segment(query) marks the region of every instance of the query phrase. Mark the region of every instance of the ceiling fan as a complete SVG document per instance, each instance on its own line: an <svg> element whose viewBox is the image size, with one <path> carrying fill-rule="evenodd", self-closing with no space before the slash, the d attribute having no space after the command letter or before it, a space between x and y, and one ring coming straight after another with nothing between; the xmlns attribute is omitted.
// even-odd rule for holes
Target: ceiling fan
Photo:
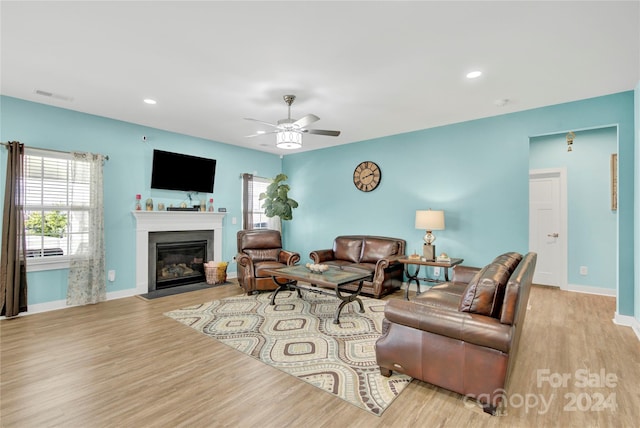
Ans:
<svg viewBox="0 0 640 428"><path fill-rule="evenodd" d="M291 118L291 104L296 100L296 95L284 95L283 98L288 107L288 118L278 120L276 124L271 123L256 119L246 118L245 119L261 123L269 126L275 128L273 131L265 132L259 132L246 137L253 137L268 134L277 134L277 139L276 146L280 148L289 149L300 148L302 145L302 133L338 137L341 131L310 129L306 127L319 120L318 116L310 114L296 120Z"/></svg>

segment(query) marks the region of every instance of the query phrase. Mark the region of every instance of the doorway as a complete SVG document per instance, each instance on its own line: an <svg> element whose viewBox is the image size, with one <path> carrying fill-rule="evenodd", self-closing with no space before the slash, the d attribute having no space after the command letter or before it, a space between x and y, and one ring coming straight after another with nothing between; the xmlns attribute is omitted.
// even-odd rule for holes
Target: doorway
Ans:
<svg viewBox="0 0 640 428"><path fill-rule="evenodd" d="M558 287L562 289L567 289L567 249L566 180L566 170L560 168L556 169L531 170L529 174L529 250L538 253L537 263L533 283Z"/></svg>
<svg viewBox="0 0 640 428"><path fill-rule="evenodd" d="M615 296L617 284L617 251L618 247L617 212L611 205L611 157L617 150L617 127L598 128L530 137L529 163L530 183L530 227L529 248L539 253L537 269L542 275L534 277L534 282L553 285L566 290ZM558 227L552 222L553 202L559 194L561 219ZM547 250L560 251L560 255L553 257L562 262L561 266L552 262L546 263ZM540 231L537 236L531 236L535 221ZM557 270L561 275L559 279L550 274ZM557 190L556 178L560 180L560 190ZM573 135L572 145L569 144L569 135ZM538 181L531 182L531 173Z"/></svg>

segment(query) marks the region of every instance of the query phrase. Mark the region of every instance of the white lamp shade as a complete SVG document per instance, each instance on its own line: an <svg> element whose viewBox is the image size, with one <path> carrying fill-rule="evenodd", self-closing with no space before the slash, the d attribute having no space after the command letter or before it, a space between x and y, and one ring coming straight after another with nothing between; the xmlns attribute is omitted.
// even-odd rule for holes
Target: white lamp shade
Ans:
<svg viewBox="0 0 640 428"><path fill-rule="evenodd" d="M417 210L415 220L415 228L418 229L433 231L434 230L444 230L445 226L444 211L440 210Z"/></svg>
<svg viewBox="0 0 640 428"><path fill-rule="evenodd" d="M292 131L282 131L276 133L276 147L283 149L297 149L302 147L302 134L298 132Z"/></svg>

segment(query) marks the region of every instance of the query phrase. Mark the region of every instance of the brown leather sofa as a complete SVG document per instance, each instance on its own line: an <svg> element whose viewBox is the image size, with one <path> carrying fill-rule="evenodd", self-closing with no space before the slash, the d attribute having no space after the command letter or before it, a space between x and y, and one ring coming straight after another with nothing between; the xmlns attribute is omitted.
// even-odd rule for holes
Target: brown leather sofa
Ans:
<svg viewBox="0 0 640 428"><path fill-rule="evenodd" d="M339 236L335 238L331 249L316 250L310 253L310 258L317 264L325 264L344 268L349 267L368 270L373 274L372 278L363 282L361 293L379 298L400 288L403 280L403 265L396 261L405 256L406 241L402 239L387 237L364 235L350 235L346 236ZM357 283L346 285L344 288L353 291L357 290Z"/></svg>
<svg viewBox="0 0 640 428"><path fill-rule="evenodd" d="M277 230L255 229L253 230L240 230L237 234L237 252L236 258L237 266L237 277L240 286L249 294L264 290L273 290L277 288L270 275L263 273L264 269L275 269L297 264L301 257L298 253L282 249L281 233Z"/></svg>
<svg viewBox="0 0 640 428"><path fill-rule="evenodd" d="M382 374L387 377L396 371L461 394L480 403L487 413L494 414L500 403L506 399L505 392L516 357L537 257L536 253L531 252L523 256L517 253L506 253L497 257L493 262L481 269L462 266L455 266L452 281L435 286L411 300L391 300L386 303L382 336L376 341L376 358Z"/></svg>

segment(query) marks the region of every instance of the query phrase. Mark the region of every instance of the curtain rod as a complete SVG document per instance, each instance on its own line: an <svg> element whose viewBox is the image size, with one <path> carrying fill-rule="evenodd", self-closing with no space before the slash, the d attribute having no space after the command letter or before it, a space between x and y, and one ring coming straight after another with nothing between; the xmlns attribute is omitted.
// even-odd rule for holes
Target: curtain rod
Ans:
<svg viewBox="0 0 640 428"><path fill-rule="evenodd" d="M52 149L48 149L32 147L33 148L39 150L47 151L57 153L61 153L68 154L71 152L56 150ZM8 148L8 145L10 145L6 142L0 142L1 145L3 145ZM109 156L108 155L104 155L104 159L107 160L109 160Z"/></svg>

